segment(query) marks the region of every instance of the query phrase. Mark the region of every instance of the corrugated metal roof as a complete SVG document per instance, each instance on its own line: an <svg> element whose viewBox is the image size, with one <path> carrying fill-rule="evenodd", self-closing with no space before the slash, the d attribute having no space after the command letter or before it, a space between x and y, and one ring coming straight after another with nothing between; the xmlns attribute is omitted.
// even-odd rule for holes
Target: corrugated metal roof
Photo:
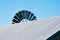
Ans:
<svg viewBox="0 0 60 40"><path fill-rule="evenodd" d="M45 40L55 33L60 30L60 17L54 17L52 18L48 18L40 20L28 22L23 23L19 23L10 25L5 25L7 26L0 27L0 40Z"/></svg>

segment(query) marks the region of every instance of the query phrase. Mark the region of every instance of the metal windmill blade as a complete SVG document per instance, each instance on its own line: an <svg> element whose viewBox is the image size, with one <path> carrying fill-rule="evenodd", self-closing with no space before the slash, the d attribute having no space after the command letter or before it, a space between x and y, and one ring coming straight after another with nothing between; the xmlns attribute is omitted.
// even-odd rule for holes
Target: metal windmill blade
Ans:
<svg viewBox="0 0 60 40"><path fill-rule="evenodd" d="M17 14L13 17L12 24L16 23L20 23L20 22L24 21L24 19L31 21L36 20L36 16L34 16L34 14L29 11L25 10L21 10L23 11L19 11L18 13L15 13Z"/></svg>

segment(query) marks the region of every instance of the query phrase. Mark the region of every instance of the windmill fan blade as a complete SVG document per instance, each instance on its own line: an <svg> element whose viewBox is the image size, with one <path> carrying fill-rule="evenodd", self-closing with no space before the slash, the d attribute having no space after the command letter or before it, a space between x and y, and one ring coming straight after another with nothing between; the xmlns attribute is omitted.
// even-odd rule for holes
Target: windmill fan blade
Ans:
<svg viewBox="0 0 60 40"><path fill-rule="evenodd" d="M32 15L30 16L29 20L31 20L34 14L30 14Z"/></svg>
<svg viewBox="0 0 60 40"><path fill-rule="evenodd" d="M27 19L28 11L24 10L24 18Z"/></svg>
<svg viewBox="0 0 60 40"><path fill-rule="evenodd" d="M35 16L31 19L34 20L36 19L36 16Z"/></svg>
<svg viewBox="0 0 60 40"><path fill-rule="evenodd" d="M14 16L14 20L15 19L19 21L20 20L16 17L18 16Z"/></svg>
<svg viewBox="0 0 60 40"><path fill-rule="evenodd" d="M33 13L30 13L32 12L25 10L23 10L21 11L17 12L19 13L15 13L17 14L13 17L12 24L21 22L23 19L28 19L26 20L32 21L36 19L36 18Z"/></svg>
<svg viewBox="0 0 60 40"><path fill-rule="evenodd" d="M24 11L21 11L22 17L23 19L24 17Z"/></svg>
<svg viewBox="0 0 60 40"><path fill-rule="evenodd" d="M20 19L19 16L18 12L16 15L18 19Z"/></svg>
<svg viewBox="0 0 60 40"><path fill-rule="evenodd" d="M15 19L11 20L15 23L20 23Z"/></svg>
<svg viewBox="0 0 60 40"><path fill-rule="evenodd" d="M18 12L20 16L22 16L21 11Z"/></svg>
<svg viewBox="0 0 60 40"><path fill-rule="evenodd" d="M26 14L28 20L29 18L30 12L28 12L27 16Z"/></svg>

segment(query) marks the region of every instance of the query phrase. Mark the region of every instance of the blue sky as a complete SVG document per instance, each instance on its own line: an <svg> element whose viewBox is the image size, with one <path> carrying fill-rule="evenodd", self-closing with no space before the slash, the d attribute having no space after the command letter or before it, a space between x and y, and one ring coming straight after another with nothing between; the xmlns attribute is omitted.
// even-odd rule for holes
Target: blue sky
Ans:
<svg viewBox="0 0 60 40"><path fill-rule="evenodd" d="M60 16L60 0L0 0L0 26L5 25L11 24L12 22L13 17L18 11L23 10L28 10L35 14L35 16L36 16L38 20L45 18L57 16Z"/></svg>

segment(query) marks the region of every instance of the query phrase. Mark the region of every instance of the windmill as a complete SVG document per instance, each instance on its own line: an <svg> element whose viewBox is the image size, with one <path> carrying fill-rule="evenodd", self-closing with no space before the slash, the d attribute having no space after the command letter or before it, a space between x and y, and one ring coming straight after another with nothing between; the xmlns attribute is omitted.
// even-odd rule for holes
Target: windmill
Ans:
<svg viewBox="0 0 60 40"><path fill-rule="evenodd" d="M37 20L36 17L37 16L33 16L35 15L29 11L25 10L21 10L23 11L19 11L18 13L15 13L17 14L13 17L12 24L17 23L30 21Z"/></svg>

